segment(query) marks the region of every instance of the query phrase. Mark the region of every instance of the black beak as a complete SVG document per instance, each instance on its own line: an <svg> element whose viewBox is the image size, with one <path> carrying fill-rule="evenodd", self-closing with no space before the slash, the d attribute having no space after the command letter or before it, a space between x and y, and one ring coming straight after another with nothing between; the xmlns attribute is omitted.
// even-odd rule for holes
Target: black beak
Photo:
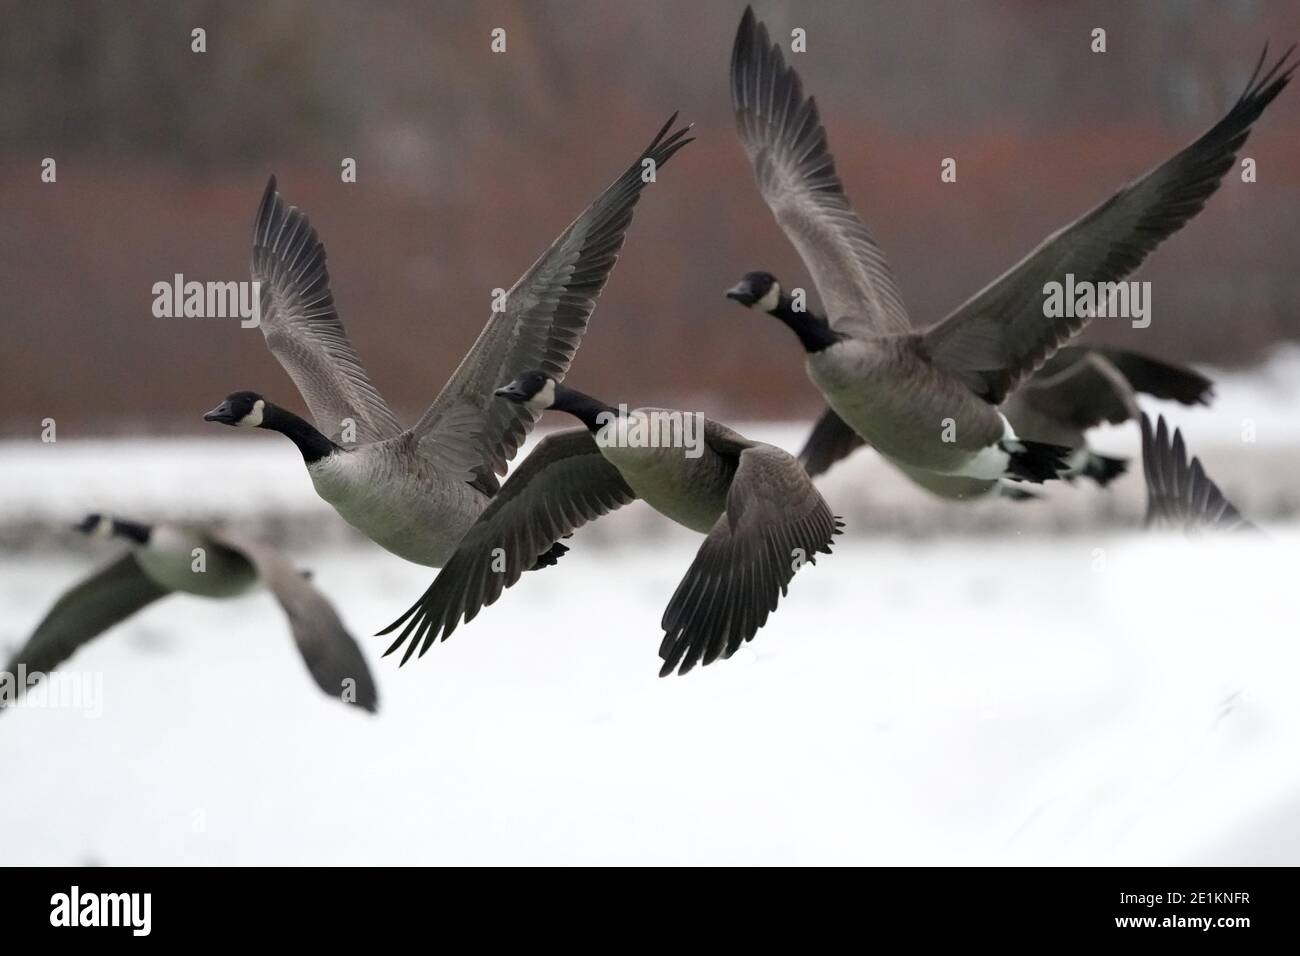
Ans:
<svg viewBox="0 0 1300 956"><path fill-rule="evenodd" d="M725 296L738 302L747 307L752 306L757 300L748 281L743 280L725 292Z"/></svg>
<svg viewBox="0 0 1300 956"><path fill-rule="evenodd" d="M213 422L230 423L233 419L230 402L226 400L203 416L205 421Z"/></svg>
<svg viewBox="0 0 1300 956"><path fill-rule="evenodd" d="M500 397L521 402L527 399L520 386L516 382L512 382L495 390L494 395Z"/></svg>

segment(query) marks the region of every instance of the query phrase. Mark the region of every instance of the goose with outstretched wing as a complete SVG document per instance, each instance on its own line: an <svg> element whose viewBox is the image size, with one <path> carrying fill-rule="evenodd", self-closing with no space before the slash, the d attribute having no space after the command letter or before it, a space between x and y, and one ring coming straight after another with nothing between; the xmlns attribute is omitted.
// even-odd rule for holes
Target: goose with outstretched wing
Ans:
<svg viewBox="0 0 1300 956"><path fill-rule="evenodd" d="M688 413L667 409L643 408L624 412L563 385L541 370L533 370L497 390L502 400L537 413L550 408L576 416L582 426L549 434L515 471L420 599L382 634L402 628L386 654L405 646L403 664L418 650L421 655L496 600L563 537L601 516L639 498L676 523L706 536L662 617L661 677L729 657L762 627L799 569L830 549L840 524L795 458L777 447L747 439L727 427L699 416L697 441L685 442L686 426L670 427ZM684 438L681 442L647 443L643 436L668 434Z"/></svg>
<svg viewBox="0 0 1300 956"><path fill-rule="evenodd" d="M534 367L562 380L584 335L596 301L615 264L643 188L679 149L691 141L685 127L672 131L674 115L628 168L562 234L505 295L504 308L493 312L481 334L427 411L412 428L403 429L368 377L342 325L328 281L324 247L303 213L283 200L272 177L261 203L254 228L253 277L261 283L262 327L269 348L294 381L311 412L314 424L252 391L235 391L204 417L208 421L281 432L299 448L317 493L354 527L394 554L421 565L439 567L499 489L498 479L537 418L529 409L503 408L492 397L496 384Z"/></svg>
<svg viewBox="0 0 1300 956"><path fill-rule="evenodd" d="M764 26L747 8L735 38L731 62L731 92L738 133L763 198L808 269L827 314L823 317L801 306L772 274L751 272L726 294L746 306L773 315L793 330L805 350L807 372L836 415L862 439L900 466L968 479L1040 482L1069 473L1071 448L1022 436L997 406L1087 323L1087 316L1045 308L1045 287L1054 282L1114 283L1134 271L1159 243L1182 227L1218 188L1255 122L1288 83L1294 70L1289 51L1269 67L1263 55L1244 92L1223 118L1195 142L1070 225L1058 230L1023 260L943 320L925 329L912 324L882 251L846 197L815 102Z"/></svg>

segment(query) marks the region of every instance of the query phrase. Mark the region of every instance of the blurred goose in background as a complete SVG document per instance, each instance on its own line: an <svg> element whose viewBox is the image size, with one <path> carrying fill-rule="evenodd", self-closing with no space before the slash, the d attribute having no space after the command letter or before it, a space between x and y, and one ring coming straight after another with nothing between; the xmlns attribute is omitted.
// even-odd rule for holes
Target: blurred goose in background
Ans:
<svg viewBox="0 0 1300 956"><path fill-rule="evenodd" d="M262 584L274 595L288 618L293 638L313 679L324 693L374 713L378 705L377 688L359 649L327 599L278 551L209 525L147 524L91 513L76 529L91 536L124 540L130 547L121 557L61 596L29 639L6 665L6 673L17 674L20 664L30 673L48 674L89 641L164 596L176 592L212 598L235 598Z"/></svg>
<svg viewBox="0 0 1300 956"><path fill-rule="evenodd" d="M727 295L777 317L796 334L806 353L806 370L838 417L860 437L900 466L969 479L1039 481L1069 472L1068 450L1024 439L997 406L1087 323L1086 315L1051 316L1045 306L1045 285L1074 278L1095 283L1123 280L1160 243L1198 213L1230 168L1253 123L1291 79L1290 51L1265 71L1263 56L1245 90L1224 118L1194 143L1081 218L1051 235L1033 252L942 321L923 330L914 329L883 252L850 205L838 176L814 99L804 96L800 78L748 8L736 36L731 63L731 92L739 134L764 199L811 274L829 319L799 309L777 281L761 289L745 281Z"/></svg>
<svg viewBox="0 0 1300 956"><path fill-rule="evenodd" d="M1218 533L1259 532L1223 494L1215 482L1207 476L1199 459L1192 457L1189 462L1182 434L1177 428L1170 431L1162 415L1154 429L1148 415L1142 414L1141 419L1144 470L1148 496L1146 526L1180 530L1193 535L1207 532Z"/></svg>
<svg viewBox="0 0 1300 956"><path fill-rule="evenodd" d="M563 385L544 371L532 370L497 391L503 399L537 413L549 408L576 416L583 425L547 435L511 476L418 602L381 634L405 626L386 654L407 643L403 664L421 643L420 654L491 603L560 538L600 516L640 498L674 522L707 536L662 616L661 677L730 656L762 627L802 563L813 563L817 553L828 553L841 525L795 458L777 447L750 440L715 421L668 409L619 410ZM647 445L632 436L663 434L663 425L685 415L699 423L698 457L684 443Z"/></svg>
<svg viewBox="0 0 1300 956"><path fill-rule="evenodd" d="M253 278L261 283L261 326L269 348L294 381L312 414L314 425L252 391L234 392L205 416L206 421L278 431L297 445L317 493L353 526L387 550L417 564L439 567L499 489L498 479L537 419L537 412L493 399L495 386L529 368L540 368L562 381L584 333L597 298L615 264L645 180L645 160L658 170L687 142L688 127L670 133L676 113L635 161L572 223L506 294L504 311L494 311L474 345L419 422L404 430L368 377L344 330L329 287L324 248L304 214L283 202L271 177L254 226ZM541 563L552 562L563 546Z"/></svg>

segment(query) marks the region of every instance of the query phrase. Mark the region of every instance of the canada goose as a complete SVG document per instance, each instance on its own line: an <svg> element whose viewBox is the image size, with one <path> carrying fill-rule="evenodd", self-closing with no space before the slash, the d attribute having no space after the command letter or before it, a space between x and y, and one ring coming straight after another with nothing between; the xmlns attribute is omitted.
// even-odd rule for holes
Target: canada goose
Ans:
<svg viewBox="0 0 1300 956"><path fill-rule="evenodd" d="M90 640L173 591L213 598L239 597L260 582L269 589L286 613L294 640L315 682L326 694L374 713L377 707L377 689L360 650L327 599L278 551L208 525L148 524L91 513L76 528L94 537L123 539L130 547L121 557L65 593L46 615L24 646L10 659L5 672L16 675L21 664L28 673L48 674Z"/></svg>
<svg viewBox="0 0 1300 956"><path fill-rule="evenodd" d="M721 424L674 410L646 408L623 412L564 385L544 371L531 370L496 391L503 399L536 412L551 408L577 417L583 426L548 434L510 477L422 597L381 635L406 625L386 655L410 640L401 662L405 663L423 639L420 654L492 602L559 539L607 512L640 498L669 519L707 536L662 616L661 677L730 656L763 625L800 566L829 551L841 525L796 460L777 447L749 440ZM691 450L678 441L647 444L648 437L660 434L691 416L701 440Z"/></svg>
<svg viewBox="0 0 1300 956"><path fill-rule="evenodd" d="M1193 144L1074 223L1053 234L1033 252L942 321L924 330L914 330L884 255L850 205L838 177L814 99L804 97L801 80L748 8L736 35L731 64L731 90L739 134L763 197L810 272L830 321L798 308L778 281L761 290L743 281L729 296L775 316L792 329L805 349L807 372L839 417L882 454L905 466L969 478L1041 481L1063 470L1060 449L1021 439L997 406L1088 321L1083 315L1052 316L1045 306L1045 285L1074 277L1094 283L1118 281L1138 267L1152 249L1194 215L1217 188L1256 119L1290 80L1289 52L1263 74L1263 57L1244 93L1224 118Z"/></svg>
<svg viewBox="0 0 1300 956"><path fill-rule="evenodd" d="M498 479L537 418L535 411L495 401L491 393L502 380L538 366L562 381L584 333L596 300L616 261L642 187L687 142L687 127L668 134L676 113L637 160L579 216L515 284L431 406L414 426L404 430L370 381L346 335L329 287L324 248L303 213L283 202L271 177L255 222L252 274L261 284L262 327L269 348L294 381L311 412L315 425L250 391L234 392L204 417L207 421L279 431L298 446L317 493L351 524L393 554L422 565L439 567L499 488Z"/></svg>
<svg viewBox="0 0 1300 956"><path fill-rule="evenodd" d="M1063 478L1085 477L1104 487L1127 470L1127 460L1099 455L1088 447L1086 431L1103 423L1120 424L1137 417L1136 393L1190 405L1209 404L1214 383L1200 372L1133 351L1101 346L1063 346L1010 396L1001 409L1017 434L1033 440L1073 448ZM798 458L812 477L820 474L867 443L828 407L816 422ZM999 486L996 482L946 475L900 466L915 482L941 496L962 499L977 497Z"/></svg>
<svg viewBox="0 0 1300 956"><path fill-rule="evenodd" d="M1144 472L1148 495L1146 525L1181 530L1189 534L1259 532L1222 493L1213 480L1207 476L1198 458L1193 457L1189 462L1182 434L1177 428L1171 431L1161 415L1155 428L1146 414L1141 415Z"/></svg>

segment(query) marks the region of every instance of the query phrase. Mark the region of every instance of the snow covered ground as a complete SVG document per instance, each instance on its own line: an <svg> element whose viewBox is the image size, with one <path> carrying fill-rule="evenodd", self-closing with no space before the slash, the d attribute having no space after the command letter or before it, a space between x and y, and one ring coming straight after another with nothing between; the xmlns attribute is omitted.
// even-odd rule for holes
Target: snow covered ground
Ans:
<svg viewBox="0 0 1300 956"><path fill-rule="evenodd" d="M379 655L385 639L370 637L427 584L427 572L367 548L312 555L317 575L365 646L381 685L381 713L372 718L319 695L299 662L278 609L265 595L235 603L171 597L82 651L74 669L103 675L102 716L71 710L13 710L0 715L0 765L8 769L0 861L13 864L448 863L1300 863L1300 655L1293 618L1295 535L1267 545L1193 546L1180 539L1136 535L908 542L852 540L795 580L790 597L746 651L683 678L657 679L658 618L695 545L685 533L657 548L577 546L559 571L531 575L470 626L402 669ZM16 640L87 563L80 559L0 560L6 638Z"/></svg>
<svg viewBox="0 0 1300 956"><path fill-rule="evenodd" d="M921 536L887 533L869 517L924 508L862 455L825 484L837 510L865 515L829 556L800 574L770 624L737 656L681 678L657 679L658 618L699 541L638 506L579 533L561 566L526 578L449 641L400 670L372 634L408 606L432 575L356 539L314 496L295 454L273 436L203 440L0 446L0 645L18 645L60 593L118 550L57 530L85 510L234 516L287 541L361 641L381 686L381 712L373 718L319 695L299 660L278 607L265 595L230 603L172 596L85 648L68 666L102 679L102 713L23 708L0 714L0 762L9 785L0 808L0 864L443 863L1108 863L1131 864L1300 863L1300 661L1294 601L1300 526L1274 521L1268 543L1197 543L1124 528L1141 512L1140 481L1112 492L1110 524L1021 522L1022 509L995 503L998 534L943 534L934 513ZM1196 449L1245 505L1289 492L1297 470L1280 466L1300 449L1300 362L1285 356L1260 376L1224 382L1216 409L1178 413ZM1104 449L1132 453L1132 429L1102 435ZM801 428L769 425L758 433L797 446ZM1068 498L1029 506L1051 516L1070 506ZM1257 427L1258 443L1240 442L1245 419Z"/></svg>

